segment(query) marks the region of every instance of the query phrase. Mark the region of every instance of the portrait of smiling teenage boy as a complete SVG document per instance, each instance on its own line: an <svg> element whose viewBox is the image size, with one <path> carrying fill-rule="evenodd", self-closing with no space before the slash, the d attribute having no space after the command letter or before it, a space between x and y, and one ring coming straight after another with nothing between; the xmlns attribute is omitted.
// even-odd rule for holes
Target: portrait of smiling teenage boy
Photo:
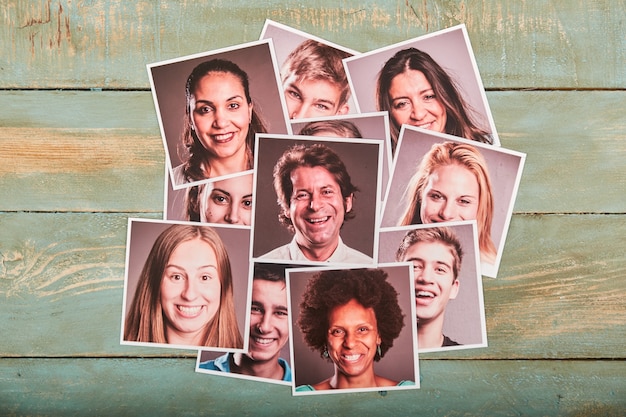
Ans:
<svg viewBox="0 0 626 417"><path fill-rule="evenodd" d="M460 344L443 334L444 317L447 304L451 300L457 297L459 290L459 282L458 277L463 254L460 242L454 233L448 227L437 227L433 228L412 230L406 233L396 253L396 260L400 262L412 262L414 266L415 298L419 349L425 349L458 345Z"/></svg>

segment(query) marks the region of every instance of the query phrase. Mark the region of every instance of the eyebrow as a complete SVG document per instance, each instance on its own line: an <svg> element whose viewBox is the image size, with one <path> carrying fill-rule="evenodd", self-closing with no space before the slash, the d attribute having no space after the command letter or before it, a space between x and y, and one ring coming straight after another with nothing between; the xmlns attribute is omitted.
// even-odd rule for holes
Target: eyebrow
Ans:
<svg viewBox="0 0 626 417"><path fill-rule="evenodd" d="M431 91L434 93L434 89L432 88L428 88L430 89L426 89L418 91L419 94L423 94L428 92ZM393 101L404 98L409 98L409 96L403 95L401 96L395 97L391 97L392 101Z"/></svg>
<svg viewBox="0 0 626 417"><path fill-rule="evenodd" d="M186 270L184 267L174 264L167 264L165 267L165 269L172 268L174 268L185 271ZM217 272L217 266L209 264L205 265L203 265L198 268L198 269L211 268L215 269Z"/></svg>
<svg viewBox="0 0 626 417"><path fill-rule="evenodd" d="M412 257L404 260L406 262L411 262L416 261L425 262L424 259L416 257ZM436 260L435 263L438 264L443 265L449 268L453 268L447 262Z"/></svg>
<svg viewBox="0 0 626 417"><path fill-rule="evenodd" d="M231 196L231 193L227 191L220 188L214 188L212 191L212 192L217 191L222 193L228 196ZM252 197L252 194L247 194L242 197L245 198Z"/></svg>
<svg viewBox="0 0 626 417"><path fill-rule="evenodd" d="M331 107L335 107L336 103L332 100L323 98L317 98L313 97L315 102L320 102L329 104ZM303 97L302 91L295 85L295 82L290 82L285 89L291 88L297 91L298 94L302 97Z"/></svg>
<svg viewBox="0 0 626 417"><path fill-rule="evenodd" d="M278 310L284 311L288 311L288 309L286 306L280 305L272 305L273 309ZM253 306L264 307L264 305L260 302L252 300L252 304Z"/></svg>
<svg viewBox="0 0 626 417"><path fill-rule="evenodd" d="M443 195L447 197L449 196L445 193L435 188L431 188L427 190L425 188L426 193L435 192ZM478 199L478 196L467 194L469 195L462 195L457 198L469 198Z"/></svg>
<svg viewBox="0 0 626 417"><path fill-rule="evenodd" d="M204 99L196 99L195 101L196 105L199 103L204 104L208 104L213 105L214 103L213 101ZM243 100L243 97L240 95L236 95L224 100L227 102L239 99Z"/></svg>

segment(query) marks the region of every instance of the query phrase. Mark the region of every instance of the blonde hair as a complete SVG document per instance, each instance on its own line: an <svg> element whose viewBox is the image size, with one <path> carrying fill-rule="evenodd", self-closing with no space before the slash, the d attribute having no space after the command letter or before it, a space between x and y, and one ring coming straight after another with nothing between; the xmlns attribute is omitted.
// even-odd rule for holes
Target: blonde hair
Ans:
<svg viewBox="0 0 626 417"><path fill-rule="evenodd" d="M136 291L125 324L124 339L130 341L160 343L168 343L165 332L165 320L160 299L160 288L165 266L174 250L183 242L198 238L209 244L214 251L217 259L218 272L221 283L220 305L217 313L207 326L203 339L202 346L208 346L230 348L243 348L243 340L237 324L234 306L231 266L226 249L220 237L215 230L207 226L175 224L169 227L159 235L152 247L140 275Z"/></svg>
<svg viewBox="0 0 626 417"><path fill-rule="evenodd" d="M475 147L467 144L451 142L435 143L421 161L415 173L410 180L405 193L405 198L408 203L399 221L399 225L421 224L420 211L423 191L428 180L433 171L441 166L457 164L469 170L476 178L479 188L479 196L478 209L476 218L479 237L479 244L481 255L486 258L493 258L496 254L496 249L491 236L491 228L494 207L491 183L485 159Z"/></svg>

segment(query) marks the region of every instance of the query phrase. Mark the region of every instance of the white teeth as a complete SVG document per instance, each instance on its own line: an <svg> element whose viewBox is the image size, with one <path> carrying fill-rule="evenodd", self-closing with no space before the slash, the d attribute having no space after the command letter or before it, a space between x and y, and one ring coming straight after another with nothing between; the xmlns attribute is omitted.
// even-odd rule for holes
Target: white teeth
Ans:
<svg viewBox="0 0 626 417"><path fill-rule="evenodd" d="M232 133L228 133L226 134L214 135L214 139L217 141L221 141L229 139L232 135Z"/></svg>
<svg viewBox="0 0 626 417"><path fill-rule="evenodd" d="M192 307L182 306L179 305L178 308L182 313L189 314L195 314L199 313L202 308L201 306L196 306Z"/></svg>
<svg viewBox="0 0 626 417"><path fill-rule="evenodd" d="M348 361L354 361L360 358L361 355L357 354L352 354L354 355L343 355L344 359L346 359Z"/></svg>
<svg viewBox="0 0 626 417"><path fill-rule="evenodd" d="M320 223L325 221L328 220L329 217L323 217L325 218L313 219L309 218L308 221L311 223Z"/></svg>
<svg viewBox="0 0 626 417"><path fill-rule="evenodd" d="M428 297L433 298L434 296L435 295L431 292L425 291L418 291L417 294L417 296L422 297Z"/></svg>
<svg viewBox="0 0 626 417"><path fill-rule="evenodd" d="M255 342L259 344L269 344L273 342L273 339L258 338L254 338Z"/></svg>

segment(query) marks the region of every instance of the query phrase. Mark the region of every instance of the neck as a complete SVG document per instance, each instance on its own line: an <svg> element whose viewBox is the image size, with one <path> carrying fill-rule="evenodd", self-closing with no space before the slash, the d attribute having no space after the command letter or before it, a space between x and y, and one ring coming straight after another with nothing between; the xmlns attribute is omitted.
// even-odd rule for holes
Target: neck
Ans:
<svg viewBox="0 0 626 417"><path fill-rule="evenodd" d="M365 388L378 386L376 377L372 366L370 369L361 375L353 376L346 375L335 369L335 373L329 381L329 386L333 389Z"/></svg>
<svg viewBox="0 0 626 417"><path fill-rule="evenodd" d="M443 335L442 331L443 325L443 315L441 315L433 320L425 321L420 321L418 318L418 345L419 349L427 349L441 347L443 343Z"/></svg>
<svg viewBox="0 0 626 417"><path fill-rule="evenodd" d="M181 345L198 346L202 346L202 332L192 333L179 333L170 331L167 328L165 332L167 343L170 344Z"/></svg>
<svg viewBox="0 0 626 417"><path fill-rule="evenodd" d="M232 355L233 360L231 366L231 372L252 376L271 379L282 380L284 376L284 370L278 361L278 356L266 361L258 361L254 360L245 354L240 353L236 353Z"/></svg>
<svg viewBox="0 0 626 417"><path fill-rule="evenodd" d="M304 246L296 239L298 246L306 258L312 261L325 261L332 256L337 248L339 243L338 238L332 245L318 246Z"/></svg>

